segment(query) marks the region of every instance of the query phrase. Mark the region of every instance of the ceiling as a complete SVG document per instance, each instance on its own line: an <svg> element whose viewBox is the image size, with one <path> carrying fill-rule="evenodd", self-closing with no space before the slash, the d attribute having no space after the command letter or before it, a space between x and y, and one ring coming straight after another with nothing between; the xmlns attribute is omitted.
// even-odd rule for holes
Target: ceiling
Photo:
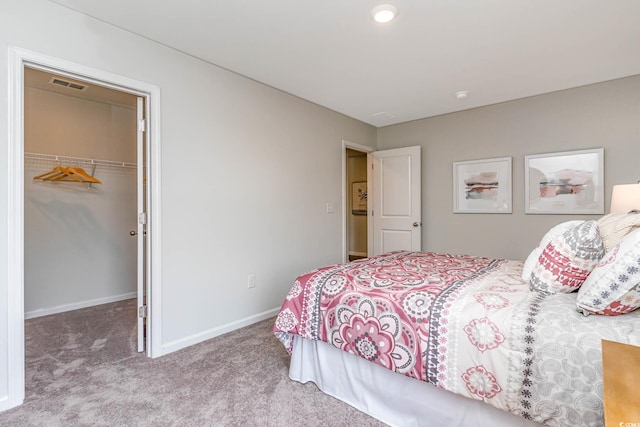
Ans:
<svg viewBox="0 0 640 427"><path fill-rule="evenodd" d="M238 0L51 0L57 3L158 42L257 81L378 127L399 123L633 75L640 74L640 1L635 0ZM387 24L376 24L370 17L370 9L383 2L395 4L399 10L398 18ZM461 90L470 92L466 99L457 99L455 93Z"/></svg>
<svg viewBox="0 0 640 427"><path fill-rule="evenodd" d="M63 95L109 104L131 109L136 109L137 105L137 97L134 95L75 79L27 67L25 70L24 82L26 86L38 89L57 93ZM53 81L72 83L71 87L54 84ZM74 87L83 87L82 91Z"/></svg>

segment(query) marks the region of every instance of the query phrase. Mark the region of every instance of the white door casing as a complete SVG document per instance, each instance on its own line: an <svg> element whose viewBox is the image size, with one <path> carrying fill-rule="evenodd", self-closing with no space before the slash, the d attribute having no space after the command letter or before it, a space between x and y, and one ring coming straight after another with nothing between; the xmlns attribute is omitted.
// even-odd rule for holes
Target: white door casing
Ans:
<svg viewBox="0 0 640 427"><path fill-rule="evenodd" d="M343 210L342 227L342 240L343 244L342 253L342 262L347 262L349 258L347 227L348 218L351 213L348 208L349 204L348 198L351 197L350 188L347 182L347 158L346 154L348 149L367 153L367 181L371 182L370 170L371 154L374 150L370 147L346 140L342 140L342 191ZM371 238L371 225L370 208L368 208L367 227L368 251L368 256L371 256L370 236Z"/></svg>
<svg viewBox="0 0 640 427"><path fill-rule="evenodd" d="M0 396L0 411L20 405L25 397L24 342L24 134L23 126L24 90L24 71L25 66L97 84L144 97L147 114L146 151L147 162L145 170L147 176L146 199L148 236L146 240L147 257L144 270L147 276L147 328L147 356L157 357L162 355L161 336L161 310L152 310L153 305L161 306L161 272L159 260L161 256L160 225L161 204L160 185L160 89L156 86L79 64L16 47L9 47L8 134L8 168L7 173L8 225L7 323L7 396Z"/></svg>
<svg viewBox="0 0 640 427"><path fill-rule="evenodd" d="M138 216L137 221L137 305L138 309L137 326L137 352L145 352L145 318L146 314L145 297L145 232L146 221L145 194L144 188L145 186L145 162L144 153L145 135L144 98L137 96L137 139L136 143L137 159L137 176L136 183L137 187L136 191L137 195L137 212Z"/></svg>
<svg viewBox="0 0 640 427"><path fill-rule="evenodd" d="M421 251L421 169L420 146L415 146L396 149L377 151L372 154L371 183L369 187L369 199L371 206L369 214L373 224L370 239L372 243L372 252L369 256L377 255L396 250L402 250Z"/></svg>

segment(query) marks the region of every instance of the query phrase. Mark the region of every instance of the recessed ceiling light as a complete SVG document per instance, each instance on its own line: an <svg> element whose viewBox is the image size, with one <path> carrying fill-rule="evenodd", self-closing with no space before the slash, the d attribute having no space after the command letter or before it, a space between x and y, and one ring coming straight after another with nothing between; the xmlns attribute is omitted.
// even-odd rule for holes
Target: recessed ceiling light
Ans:
<svg viewBox="0 0 640 427"><path fill-rule="evenodd" d="M468 97L469 93L470 92L462 90L456 92L455 95L457 99L464 99Z"/></svg>
<svg viewBox="0 0 640 427"><path fill-rule="evenodd" d="M382 4L375 7L371 10L371 16L374 21L378 23L387 23L392 21L396 17L398 13L398 9L396 6L388 4Z"/></svg>

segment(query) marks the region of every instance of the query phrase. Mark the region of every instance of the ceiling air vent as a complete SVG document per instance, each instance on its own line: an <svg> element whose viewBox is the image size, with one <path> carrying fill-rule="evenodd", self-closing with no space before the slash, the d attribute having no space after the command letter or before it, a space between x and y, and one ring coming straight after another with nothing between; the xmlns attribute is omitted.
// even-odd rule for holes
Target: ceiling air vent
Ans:
<svg viewBox="0 0 640 427"><path fill-rule="evenodd" d="M385 121L395 118L395 116L394 115L387 112L380 112L372 114L375 118L380 120Z"/></svg>
<svg viewBox="0 0 640 427"><path fill-rule="evenodd" d="M52 77L49 81L50 84L67 88L80 91L85 91L88 87L87 85L83 85L83 84L62 79L58 77Z"/></svg>

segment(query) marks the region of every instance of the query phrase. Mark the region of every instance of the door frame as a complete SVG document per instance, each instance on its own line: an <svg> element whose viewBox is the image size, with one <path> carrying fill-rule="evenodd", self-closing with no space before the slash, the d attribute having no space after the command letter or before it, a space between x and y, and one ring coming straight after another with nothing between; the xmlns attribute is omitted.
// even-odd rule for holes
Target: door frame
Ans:
<svg viewBox="0 0 640 427"><path fill-rule="evenodd" d="M346 140L342 140L342 227L342 262L348 262L348 242L347 227L348 217L349 195L347 188L347 163L346 159L347 149L367 153L367 178L368 186L372 186L371 177L371 155L375 150L371 147ZM370 204L368 204L367 215L367 229L368 253L371 253L372 245L372 226ZM369 189L368 194L372 193Z"/></svg>
<svg viewBox="0 0 640 427"><path fill-rule="evenodd" d="M7 362L8 400L6 409L22 404L25 396L24 311L24 68L29 67L96 84L144 97L147 108L149 155L147 194L147 266L148 276L147 288L149 292L147 299L148 310L147 325L148 341L151 345L147 349L147 355L151 358L161 356L161 274L160 263L161 257L160 184L160 90L157 86L72 62L16 47L10 47L8 77L9 82L8 101L8 276L8 297L7 324L8 358Z"/></svg>
<svg viewBox="0 0 640 427"><path fill-rule="evenodd" d="M136 257L137 261L136 284L137 307L138 311L137 320L137 352L145 352L150 346L150 335L147 330L147 323L145 318L148 305L144 297L148 294L146 277L147 278L146 270L148 265L146 254L148 253L146 233L146 222L145 217L148 210L146 201L147 197L146 186L146 181L150 181L147 176L147 171L145 165L149 163L147 159L149 140L149 134L146 130L145 98L137 95L136 100L136 161L137 165L136 176L136 213L137 217L136 236Z"/></svg>

